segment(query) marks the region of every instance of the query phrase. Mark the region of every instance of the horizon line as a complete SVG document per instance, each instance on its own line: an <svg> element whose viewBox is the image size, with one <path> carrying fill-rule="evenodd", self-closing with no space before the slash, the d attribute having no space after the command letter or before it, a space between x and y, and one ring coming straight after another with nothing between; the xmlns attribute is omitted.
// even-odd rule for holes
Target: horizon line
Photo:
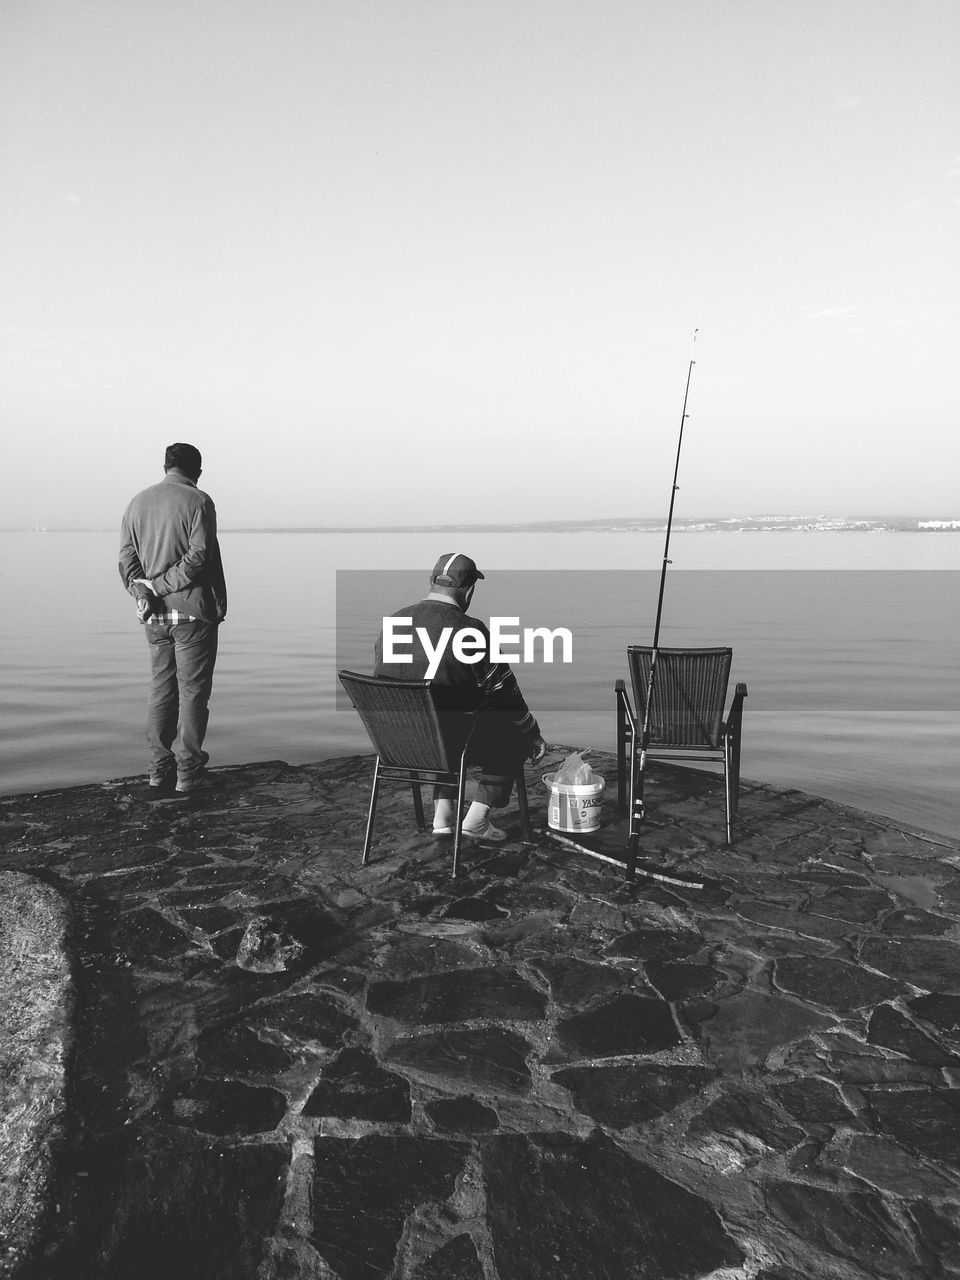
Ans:
<svg viewBox="0 0 960 1280"><path fill-rule="evenodd" d="M666 529L667 519L662 516L598 516L575 519L558 518L535 521L510 521L461 524L450 522L432 524L286 525L242 525L221 527L220 533L300 533L323 534L361 533L429 533L462 532L468 533L532 531L589 530L598 526L615 525L628 527L653 526L651 532ZM674 518L674 531L683 532L685 526L708 524L732 526L745 523L828 521L881 524L938 523L953 525L960 531L960 520L956 517L908 514L866 514L794 512L790 513L764 512L760 514L745 513L729 516L703 515ZM116 533L114 526L21 526L0 527L0 533L42 532L59 533Z"/></svg>

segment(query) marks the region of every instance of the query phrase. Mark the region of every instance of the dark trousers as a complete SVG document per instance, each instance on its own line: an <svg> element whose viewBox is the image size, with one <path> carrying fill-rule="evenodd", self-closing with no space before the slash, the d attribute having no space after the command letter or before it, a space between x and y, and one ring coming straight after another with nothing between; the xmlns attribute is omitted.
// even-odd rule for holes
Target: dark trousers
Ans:
<svg viewBox="0 0 960 1280"><path fill-rule="evenodd" d="M504 808L509 802L512 788L518 772L529 751L529 745L516 728L509 716L495 710L481 710L478 716L467 754L468 764L481 766L481 774L475 798L477 802L496 808ZM434 789L434 799L456 799L456 787L437 785Z"/></svg>
<svg viewBox="0 0 960 1280"><path fill-rule="evenodd" d="M151 754L151 776L162 776L176 768L179 780L191 780L202 770L209 756L202 750L209 715L208 709L218 645L218 624L194 620L173 624L157 623L145 625L151 664L151 686L148 700L147 739Z"/></svg>

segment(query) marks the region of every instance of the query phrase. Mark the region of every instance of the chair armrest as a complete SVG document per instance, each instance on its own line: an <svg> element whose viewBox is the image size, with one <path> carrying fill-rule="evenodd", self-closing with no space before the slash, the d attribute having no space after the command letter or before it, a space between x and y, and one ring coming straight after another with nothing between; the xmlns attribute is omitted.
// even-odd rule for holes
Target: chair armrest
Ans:
<svg viewBox="0 0 960 1280"><path fill-rule="evenodd" d="M625 717L629 725L631 731L635 736L637 728L637 723L630 702L625 683L623 679L618 679L615 684L615 692L618 709Z"/></svg>
<svg viewBox="0 0 960 1280"><path fill-rule="evenodd" d="M735 688L735 692L725 724L721 726L723 734L739 735L742 721L743 701L748 696L746 683L738 682Z"/></svg>
<svg viewBox="0 0 960 1280"><path fill-rule="evenodd" d="M619 678L615 684L617 739L617 786L618 808L621 814L626 814L629 794L627 771L627 762L628 742L632 754L636 746L637 738L637 725L630 704L624 680Z"/></svg>

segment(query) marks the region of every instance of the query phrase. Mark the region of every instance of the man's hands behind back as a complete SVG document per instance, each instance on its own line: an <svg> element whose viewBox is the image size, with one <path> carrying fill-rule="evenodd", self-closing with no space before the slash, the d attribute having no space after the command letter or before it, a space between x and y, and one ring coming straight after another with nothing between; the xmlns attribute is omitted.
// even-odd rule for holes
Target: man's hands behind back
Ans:
<svg viewBox="0 0 960 1280"><path fill-rule="evenodd" d="M161 611L161 601L152 591L148 591L141 584L140 588L141 594L138 594L136 602L137 606L138 621L142 624L146 623L150 616Z"/></svg>

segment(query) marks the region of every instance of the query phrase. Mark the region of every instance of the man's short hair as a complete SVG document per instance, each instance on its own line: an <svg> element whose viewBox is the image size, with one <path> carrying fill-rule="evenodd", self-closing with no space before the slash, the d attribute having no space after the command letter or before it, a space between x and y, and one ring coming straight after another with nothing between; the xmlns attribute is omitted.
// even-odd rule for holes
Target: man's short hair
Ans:
<svg viewBox="0 0 960 1280"><path fill-rule="evenodd" d="M182 443L173 443L165 449L164 470L176 469L190 476L199 476L202 469L202 458L199 450L190 444Z"/></svg>

